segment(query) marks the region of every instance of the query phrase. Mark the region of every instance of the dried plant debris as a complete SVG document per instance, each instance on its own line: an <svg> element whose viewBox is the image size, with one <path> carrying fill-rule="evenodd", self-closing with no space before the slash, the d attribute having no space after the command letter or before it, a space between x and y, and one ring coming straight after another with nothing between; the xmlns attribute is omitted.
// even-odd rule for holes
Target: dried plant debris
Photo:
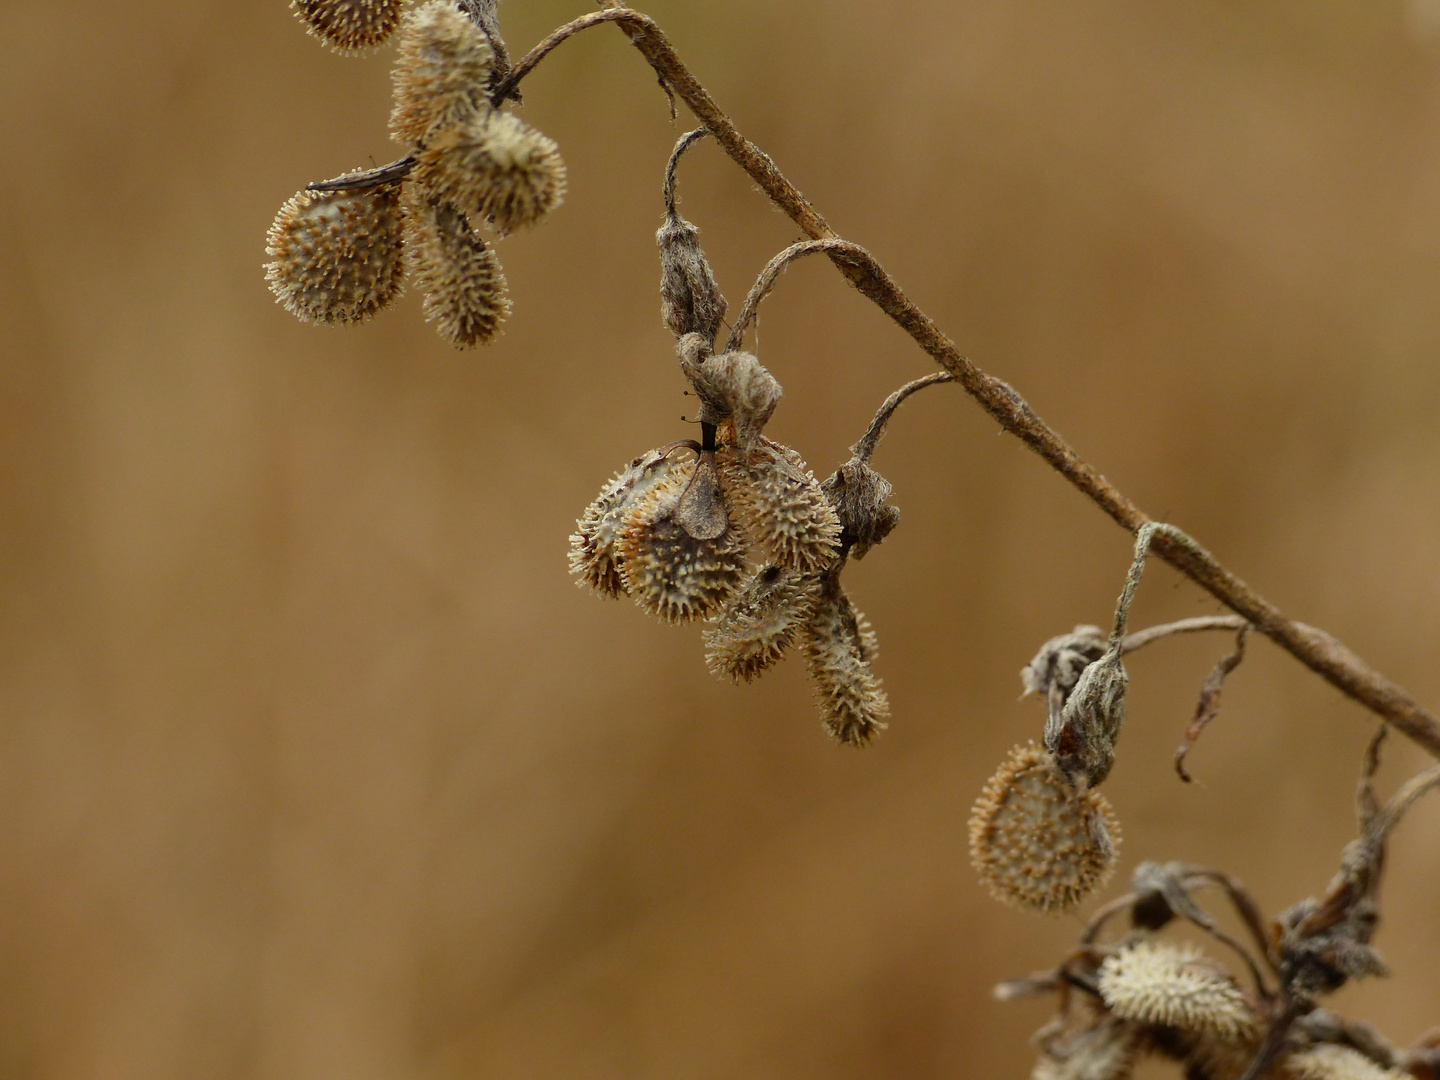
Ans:
<svg viewBox="0 0 1440 1080"><path fill-rule="evenodd" d="M889 700L870 666L874 656L874 637L863 615L855 609L838 580L838 573L827 573L822 579L820 592L807 627L806 652L808 667L825 730L844 746L863 747L885 726L890 713Z"/></svg>
<svg viewBox="0 0 1440 1080"><path fill-rule="evenodd" d="M1031 1080L1124 1080L1130 1076L1143 1047L1140 1029L1134 1024L1101 1014L1094 1017L1087 1026L1045 1039L1041 1047L1041 1053L1031 1073Z"/></svg>
<svg viewBox="0 0 1440 1080"><path fill-rule="evenodd" d="M1162 941L1141 941L1105 959L1099 974L1099 990L1107 1006L1119 1017L1146 1024L1169 1026L1191 1034L1208 1034L1235 1042L1257 1034L1263 1022L1260 1014L1231 975L1193 946L1178 946Z"/></svg>
<svg viewBox="0 0 1440 1080"><path fill-rule="evenodd" d="M1097 792L1079 790L1067 780L1048 751L1031 743L1014 749L988 783L974 806L969 824L971 861L994 898L1021 909L1053 914L1072 910L1110 878L1117 860L1118 824L1108 801Z"/></svg>
<svg viewBox="0 0 1440 1080"><path fill-rule="evenodd" d="M1045 745L1055 757L1056 765L1073 784L1093 787L1104 781L1113 767L1115 754L1114 747L1124 723L1128 677L1118 651L1113 645L1101 658L1083 669L1058 718L1050 717L1044 732Z"/></svg>
<svg viewBox="0 0 1440 1080"><path fill-rule="evenodd" d="M716 456L719 477L735 520L757 546L764 550L772 562L784 569L804 574L816 574L831 564L837 557L841 527L836 513L798 452L761 436L747 455L737 446L721 446Z"/></svg>
<svg viewBox="0 0 1440 1080"><path fill-rule="evenodd" d="M566 170L555 142L512 114L487 109L474 113L456 126L431 130L418 153L414 179L434 195L454 203L475 219L483 219L502 234L535 224L562 202L566 187Z"/></svg>
<svg viewBox="0 0 1440 1080"><path fill-rule="evenodd" d="M1382 1067L1360 1052L1345 1046L1326 1044L1293 1053L1283 1060L1282 1071L1287 1080L1411 1080L1410 1075L1397 1069Z"/></svg>
<svg viewBox="0 0 1440 1080"><path fill-rule="evenodd" d="M486 94L495 58L485 34L449 0L430 0L405 14L397 40L397 58L393 71L394 105L389 124L395 139L410 148L420 143L431 129L456 128L475 115L490 111Z"/></svg>
<svg viewBox="0 0 1440 1080"><path fill-rule="evenodd" d="M570 570L580 578L579 584L588 586L603 597L618 598L627 594L620 570L620 556L617 546L620 526L641 496L668 476L673 463L665 449L656 449L638 457L609 481L577 522L577 532L571 536Z"/></svg>
<svg viewBox="0 0 1440 1080"><path fill-rule="evenodd" d="M858 560L886 538L899 523L900 510L887 502L893 490L892 485L865 461L853 457L823 482L822 488L827 498L835 508L849 554Z"/></svg>
<svg viewBox="0 0 1440 1080"><path fill-rule="evenodd" d="M729 421L733 430L732 442L739 453L748 455L754 448L783 393L780 384L753 355L739 351L710 355L708 342L700 334L689 334L676 343L682 369L703 405L699 418L702 422L719 425Z"/></svg>
<svg viewBox="0 0 1440 1080"><path fill-rule="evenodd" d="M1235 648L1220 659L1202 683L1195 713L1188 727L1182 745L1176 750L1174 763L1177 773L1184 782L1190 782L1191 778L1185 768L1185 759L1203 730L1219 714L1221 694L1226 677L1243 661L1247 639L1252 627L1247 623L1240 628L1236 636Z"/></svg>
<svg viewBox="0 0 1440 1080"><path fill-rule="evenodd" d="M713 674L736 681L751 681L779 661L805 630L819 595L819 578L787 571L776 565L768 565L756 573L745 586L721 611L714 627L705 633L706 662Z"/></svg>
<svg viewBox="0 0 1440 1080"><path fill-rule="evenodd" d="M366 50L383 42L395 29L400 19L403 0L292 0L291 8L310 33L341 52L350 53Z"/></svg>
<svg viewBox="0 0 1440 1080"><path fill-rule="evenodd" d="M707 343L713 342L727 310L727 302L720 290L699 242L699 229L676 212L668 212L656 236L662 270L660 290L663 322L678 339L688 333L698 333Z"/></svg>
<svg viewBox="0 0 1440 1080"><path fill-rule="evenodd" d="M511 309L504 273L493 247L471 227L464 214L448 202L429 199L423 191L406 190L406 247L413 281L425 293L424 312L442 338L461 349L492 341Z"/></svg>

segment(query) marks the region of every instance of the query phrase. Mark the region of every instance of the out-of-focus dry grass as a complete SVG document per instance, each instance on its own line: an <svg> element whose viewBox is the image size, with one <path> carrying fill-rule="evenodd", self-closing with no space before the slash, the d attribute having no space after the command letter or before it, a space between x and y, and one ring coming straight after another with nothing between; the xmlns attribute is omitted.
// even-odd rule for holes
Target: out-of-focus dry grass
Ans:
<svg viewBox="0 0 1440 1080"><path fill-rule="evenodd" d="M821 735L796 663L743 690L710 679L694 629L675 631L573 589L564 568L571 523L611 470L647 447L687 435L685 400L655 299L660 167L677 132L643 62L608 28L569 44L526 84L526 118L560 141L571 169L569 203L538 231L502 243L517 312L497 347L455 354L422 325L416 296L362 329L303 327L273 303L259 270L270 216L300 184L387 157L388 58L339 59L305 36L281 4L93 3L1 7L0 422L0 1075L18 1077L852 1078L1023 1076L1042 1005L993 1003L988 987L1058 957L1077 923L1030 919L989 902L965 865L968 804L1010 744L1039 735L1041 710L1017 699L1017 670L1046 636L1107 617L1129 554L1127 539L949 387L910 402L876 458L896 486L904 525L846 579L879 631L896 720L873 750L842 753ZM1431 705L1440 704L1440 42L1423 36L1430 7L1322 2L957 4L658 0L650 8L718 99L845 235L868 246L975 360L1016 385L1093 462L1154 513L1184 525L1287 611L1332 630ZM1181 786L1169 758L1221 640L1179 642L1133 663L1131 721L1108 792L1125 824L1124 856L1218 863L1244 878L1273 911L1324 885L1351 830L1350 791L1370 719L1264 642L1256 643ZM788 392L770 430L828 471L888 390L929 368L904 337L819 263L792 268L763 314L760 352ZM1440 807L1431 802L1396 836L1382 937L1398 975L1345 993L1339 1003L1406 1042L1440 1017L1432 960L1440 948ZM681 192L733 302L792 230L710 146L686 161ZM1214 610L1189 584L1156 567L1141 590L1135 623ZM502 16L518 50L582 8L511 1ZM1385 773L1392 783L1422 759L1396 746Z"/></svg>

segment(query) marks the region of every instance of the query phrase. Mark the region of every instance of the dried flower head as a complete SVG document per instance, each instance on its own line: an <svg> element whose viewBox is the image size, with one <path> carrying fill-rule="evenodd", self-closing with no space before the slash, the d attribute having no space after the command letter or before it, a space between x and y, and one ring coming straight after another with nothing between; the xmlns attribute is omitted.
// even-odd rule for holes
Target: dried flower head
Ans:
<svg viewBox="0 0 1440 1080"><path fill-rule="evenodd" d="M1284 1060L1282 1070L1285 1076L1294 1080L1412 1080L1411 1075L1398 1069L1383 1067L1355 1049L1337 1044L1324 1044L1293 1053Z"/></svg>
<svg viewBox="0 0 1440 1080"><path fill-rule="evenodd" d="M864 460L853 457L823 482L822 488L828 500L835 506L846 540L850 542L849 554L858 559L863 558L870 549L884 540L898 523L901 511L886 501L892 493L892 485Z"/></svg>
<svg viewBox="0 0 1440 1080"><path fill-rule="evenodd" d="M369 318L397 298L402 287L402 221L397 183L364 189L322 193L300 191L282 206L267 236L267 252L274 260L266 265L268 283L280 302L301 320L323 324L356 322Z"/></svg>
<svg viewBox="0 0 1440 1080"><path fill-rule="evenodd" d="M890 714L889 700L870 666L875 657L875 637L863 615L853 605L833 571L821 578L821 590L806 628L806 657L818 705L826 731L844 745L863 747L884 727Z"/></svg>
<svg viewBox="0 0 1440 1080"><path fill-rule="evenodd" d="M741 453L748 454L754 447L783 393L781 386L753 355L738 350L710 356L708 342L703 340L703 335L688 335L677 344L682 368L702 403L700 420L718 425L729 419L733 424L733 442Z"/></svg>
<svg viewBox="0 0 1440 1080"><path fill-rule="evenodd" d="M729 506L740 528L781 568L807 574L817 573L836 560L841 530L835 511L798 452L760 436L747 455L736 446L724 445L715 454L719 476Z"/></svg>
<svg viewBox="0 0 1440 1080"><path fill-rule="evenodd" d="M699 242L699 229L676 212L670 211L656 235L662 269L661 292L663 322L677 338L689 333L699 333L707 342L713 342L727 309L727 302L720 290Z"/></svg>
<svg viewBox="0 0 1440 1080"><path fill-rule="evenodd" d="M396 140L408 146L417 145L432 128L455 128L475 114L490 110L486 93L495 58L485 34L449 0L431 0L405 14L397 42L396 66L393 71L394 105L389 124Z"/></svg>
<svg viewBox="0 0 1440 1080"><path fill-rule="evenodd" d="M1020 908L1048 913L1069 911L1106 882L1115 867L1119 829L1108 801L1096 791L1079 791L1066 780L1047 751L1031 743L1014 749L987 784L972 811L969 826L971 860L984 883L997 900Z"/></svg>
<svg viewBox="0 0 1440 1080"><path fill-rule="evenodd" d="M609 481L577 522L577 532L571 536L570 570L580 578L580 584L587 585L603 596L618 598L626 594L626 590L619 566L619 555L616 548L619 527L630 510L644 493L667 476L673 464L664 451L656 449L638 457Z"/></svg>
<svg viewBox="0 0 1440 1080"><path fill-rule="evenodd" d="M1159 941L1141 941L1107 958L1100 968L1099 987L1104 1001L1116 1015L1138 1022L1173 1027L1192 1034L1204 1033L1235 1041L1257 1034L1263 1019L1232 977L1193 946L1178 946Z"/></svg>
<svg viewBox="0 0 1440 1080"><path fill-rule="evenodd" d="M1107 777L1114 763L1114 746L1124 722L1128 677L1117 650L1112 650L1082 670L1058 717L1051 713L1045 729L1044 741L1062 772L1074 783L1096 786Z"/></svg>
<svg viewBox="0 0 1440 1080"><path fill-rule="evenodd" d="M1031 1074L1031 1080L1124 1080L1129 1077L1139 1054L1141 1040L1136 1026L1110 1017L1096 1019L1092 1026L1046 1042Z"/></svg>
<svg viewBox="0 0 1440 1080"><path fill-rule="evenodd" d="M350 52L367 49L381 43L392 33L399 21L404 0L292 0L291 8L305 24L309 32L341 52Z"/></svg>
<svg viewBox="0 0 1440 1080"><path fill-rule="evenodd" d="M1098 626L1078 625L1068 634L1056 636L1045 642L1032 660L1021 671L1021 678L1027 694L1033 693L1058 696L1055 712L1064 705L1084 669L1105 654L1108 636Z"/></svg>
<svg viewBox="0 0 1440 1080"><path fill-rule="evenodd" d="M474 218L484 218L502 234L534 224L562 202L566 185L565 167L555 142L511 114L487 109L472 113L459 125L432 130L418 154L414 178L434 195L456 204Z"/></svg>
<svg viewBox="0 0 1440 1080"><path fill-rule="evenodd" d="M818 579L784 570L771 564L758 571L746 585L722 610L715 626L704 634L707 666L716 676L749 682L778 661L806 627L819 593Z"/></svg>
<svg viewBox="0 0 1440 1080"><path fill-rule="evenodd" d="M460 349L492 341L511 308L505 276L495 251L469 224L464 214L448 203L427 198L425 192L409 189L405 199L407 245L413 280L425 293L424 310L427 319L434 322L440 336Z"/></svg>

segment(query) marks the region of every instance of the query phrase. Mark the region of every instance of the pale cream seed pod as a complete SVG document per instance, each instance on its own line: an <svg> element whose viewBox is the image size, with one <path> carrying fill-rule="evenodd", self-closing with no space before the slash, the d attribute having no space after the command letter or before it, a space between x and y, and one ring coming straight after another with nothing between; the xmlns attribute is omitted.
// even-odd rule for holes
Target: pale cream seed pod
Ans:
<svg viewBox="0 0 1440 1080"><path fill-rule="evenodd" d="M277 215L267 235L267 252L274 260L266 265L267 282L281 304L303 321L321 324L342 324L366 320L392 302L401 292L403 277L402 219L398 183L374 187L322 193L301 191L286 202Z"/></svg>
<svg viewBox="0 0 1440 1080"><path fill-rule="evenodd" d="M795 450L760 436L748 454L735 445L722 445L716 453L718 475L736 524L778 567L804 574L817 574L836 560L841 532L839 517L802 458Z"/></svg>
<svg viewBox="0 0 1440 1080"><path fill-rule="evenodd" d="M579 577L579 583L588 586L603 597L619 598L627 593L620 569L617 542L619 528L629 511L643 494L666 477L672 468L672 461L663 450L652 450L633 461L610 480L577 522L577 532L570 537L571 548L569 562L571 572Z"/></svg>
<svg viewBox="0 0 1440 1080"><path fill-rule="evenodd" d="M397 41L396 65L392 73L394 104L390 120L392 135L399 142L412 148L433 128L457 127L478 112L489 112L487 92L495 58L487 36L449 0L430 0L405 14Z"/></svg>
<svg viewBox="0 0 1440 1080"><path fill-rule="evenodd" d="M807 665L825 730L842 744L862 748L884 727L890 714L888 698L870 665L876 651L874 635L863 615L854 606L833 572L822 577L820 593L805 630Z"/></svg>
<svg viewBox="0 0 1440 1080"><path fill-rule="evenodd" d="M1263 1018L1231 975L1189 944L1179 946L1163 941L1140 941L1107 958L1099 969L1099 990L1108 1007L1118 1016L1141 1023L1172 1027L1191 1035L1205 1034L1236 1043L1252 1039L1263 1025Z"/></svg>
<svg viewBox="0 0 1440 1080"><path fill-rule="evenodd" d="M404 0L292 0L291 9L306 26L308 32L341 52L351 53L368 49L381 43L394 31L400 19Z"/></svg>
<svg viewBox="0 0 1440 1080"><path fill-rule="evenodd" d="M1353 1048L1335 1044L1324 1044L1293 1053L1284 1059L1280 1072L1286 1080L1413 1080L1412 1074L1393 1068L1383 1067Z"/></svg>
<svg viewBox="0 0 1440 1080"><path fill-rule="evenodd" d="M425 294L423 309L427 320L434 322L438 335L459 349L492 341L511 309L504 273L494 249L470 225L463 213L452 205L427 198L425 193L408 185L405 200L406 222L406 249L413 281Z"/></svg>
<svg viewBox="0 0 1440 1080"><path fill-rule="evenodd" d="M706 661L710 671L718 677L749 682L780 660L805 629L819 594L819 579L787 571L771 564L761 569L721 611L714 627L702 636L707 649Z"/></svg>
<svg viewBox="0 0 1440 1080"><path fill-rule="evenodd" d="M1017 908L1049 914L1068 912L1107 881L1115 868L1119 831L1109 802L1096 791L1078 792L1057 769L1049 752L1033 744L1015 747L987 783L973 809L969 823L971 863L994 898Z"/></svg>
<svg viewBox="0 0 1440 1080"><path fill-rule="evenodd" d="M431 130L418 154L414 178L434 196L456 204L474 218L487 220L498 232L507 233L523 226L532 226L562 202L566 186L566 170L555 142L511 114L487 109L474 112L456 126Z"/></svg>

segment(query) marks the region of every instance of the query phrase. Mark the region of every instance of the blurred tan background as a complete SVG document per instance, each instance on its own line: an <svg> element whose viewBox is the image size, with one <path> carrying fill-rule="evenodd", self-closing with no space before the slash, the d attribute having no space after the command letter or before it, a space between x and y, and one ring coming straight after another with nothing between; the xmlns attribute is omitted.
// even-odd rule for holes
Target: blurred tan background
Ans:
<svg viewBox="0 0 1440 1080"><path fill-rule="evenodd" d="M567 534L605 478L633 455L692 430L656 293L660 169L678 133L645 63L608 27L568 44L526 83L524 117L559 141L570 168L570 199L542 228L502 243L516 311L497 346L454 353L422 322L418 295L358 329L308 328L275 305L262 277L264 234L277 207L303 183L387 159L388 54L341 59L303 34L284 3L0 5L0 441L0 1076L23 1078L555 1078L593 1080L1024 1077L1043 1002L995 1003L990 986L1058 959L1079 922L1030 918L989 901L967 866L964 820L980 786L1012 744L1040 735L1042 708L1018 699L1020 667L1047 636L1108 617L1129 556L1127 538L951 387L908 403L875 459L896 486L903 527L846 579L878 631L895 721L870 751L837 750L820 731L798 661L740 690L707 675L698 636L576 590L566 572ZM1329 629L1434 708L1440 701L1440 12L1422 3L1192 0L654 2L649 8L717 99L847 237L869 246L973 359L1018 387L1086 456L1152 513L1183 525L1289 613ZM1217 637L1162 646L1133 661L1130 721L1108 792L1125 826L1121 881L1145 857L1219 864L1246 880L1272 913L1323 887L1353 829L1350 793L1371 718L1263 640L1255 642L1181 785L1169 765L1200 680L1228 642ZM759 353L787 389L770 431L828 473L886 394L930 362L818 261L791 269L763 312ZM1338 1004L1406 1043L1440 1019L1440 800L1408 819L1393 848L1381 938L1397 976L1344 992ZM793 230L710 145L686 160L680 190L733 304ZM1197 589L1155 564L1140 591L1135 625L1217 610ZM516 54L584 5L507 0L501 18ZM1392 740L1387 786L1422 765L1421 754Z"/></svg>

